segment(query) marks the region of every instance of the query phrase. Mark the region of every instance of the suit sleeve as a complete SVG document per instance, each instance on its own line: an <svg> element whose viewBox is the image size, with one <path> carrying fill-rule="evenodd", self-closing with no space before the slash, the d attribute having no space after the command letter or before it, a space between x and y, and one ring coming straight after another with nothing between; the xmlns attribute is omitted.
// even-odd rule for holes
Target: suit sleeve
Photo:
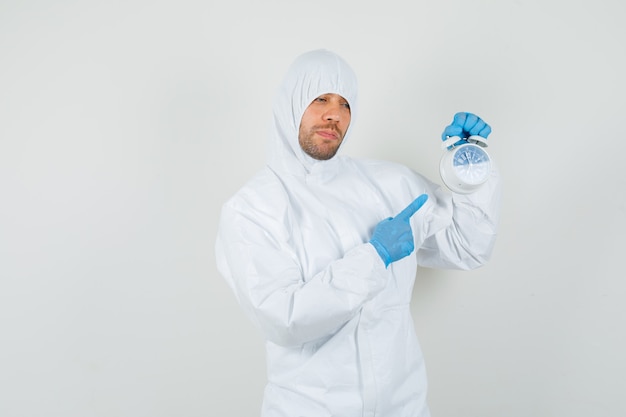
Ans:
<svg viewBox="0 0 626 417"><path fill-rule="evenodd" d="M295 253L290 247L289 231L270 216L260 217L258 213L239 210L227 203L222 210L215 249L218 269L231 287L249 319L261 330L265 338L279 345L288 346L298 345L331 335L357 314L364 303L382 290L388 279L388 272L372 245L364 243L348 251L343 258L334 261L316 275L305 280Z"/></svg>
<svg viewBox="0 0 626 417"><path fill-rule="evenodd" d="M485 264L490 258L496 241L501 197L501 182L498 170L494 169L491 177L480 189L470 194L457 194L435 185L431 186L429 211L423 222L415 225L419 241L416 253L418 264L425 267L469 270L477 268Z"/></svg>

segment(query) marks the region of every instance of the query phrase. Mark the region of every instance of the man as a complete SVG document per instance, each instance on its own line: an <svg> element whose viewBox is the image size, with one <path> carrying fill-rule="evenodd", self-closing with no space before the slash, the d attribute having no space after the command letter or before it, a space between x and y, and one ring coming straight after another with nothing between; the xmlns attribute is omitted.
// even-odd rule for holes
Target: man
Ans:
<svg viewBox="0 0 626 417"><path fill-rule="evenodd" d="M426 402L426 373L409 308L417 266L469 269L481 266L488 260L495 240L499 198L499 179L496 171L482 188L469 195L454 194L438 186L408 168L391 162L352 159L335 153L350 135L350 123L357 110L357 83L353 71L340 57L324 49L303 54L294 61L281 85L274 104L268 164L223 206L216 246L218 268L231 287L245 312L266 338L268 380L262 408L262 417L354 417L358 416L413 417L430 416ZM459 112L442 136L489 135L491 128L477 116Z"/></svg>

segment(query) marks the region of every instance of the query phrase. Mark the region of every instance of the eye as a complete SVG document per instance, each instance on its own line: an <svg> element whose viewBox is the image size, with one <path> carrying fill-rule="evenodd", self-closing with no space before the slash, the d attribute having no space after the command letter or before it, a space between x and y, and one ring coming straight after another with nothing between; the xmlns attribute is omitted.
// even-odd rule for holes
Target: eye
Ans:
<svg viewBox="0 0 626 417"><path fill-rule="evenodd" d="M328 100L324 97L320 97L322 96L318 97L313 101L320 102L325 102Z"/></svg>
<svg viewBox="0 0 626 417"><path fill-rule="evenodd" d="M345 102L345 103L340 104L347 109L350 110L350 106L349 103Z"/></svg>

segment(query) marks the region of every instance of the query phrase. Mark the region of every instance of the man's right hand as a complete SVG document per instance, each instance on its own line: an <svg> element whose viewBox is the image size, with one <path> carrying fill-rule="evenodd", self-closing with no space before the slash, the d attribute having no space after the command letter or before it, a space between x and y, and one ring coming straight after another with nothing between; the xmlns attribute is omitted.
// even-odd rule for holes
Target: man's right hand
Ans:
<svg viewBox="0 0 626 417"><path fill-rule="evenodd" d="M401 259L411 254L414 249L414 241L410 221L411 216L417 212L428 199L428 195L423 194L418 197L401 212L395 217L382 220L376 227L370 242L378 252L386 267L391 263Z"/></svg>

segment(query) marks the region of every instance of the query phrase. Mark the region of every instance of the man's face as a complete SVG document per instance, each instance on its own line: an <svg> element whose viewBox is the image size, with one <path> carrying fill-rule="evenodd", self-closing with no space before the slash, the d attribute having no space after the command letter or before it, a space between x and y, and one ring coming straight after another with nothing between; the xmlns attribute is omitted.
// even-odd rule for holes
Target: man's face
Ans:
<svg viewBox="0 0 626 417"><path fill-rule="evenodd" d="M299 129L299 143L302 149L311 157L318 160L327 160L331 158L336 154L348 128L351 118L351 112L348 102L341 95L329 93L318 97L308 106L303 115Z"/></svg>

